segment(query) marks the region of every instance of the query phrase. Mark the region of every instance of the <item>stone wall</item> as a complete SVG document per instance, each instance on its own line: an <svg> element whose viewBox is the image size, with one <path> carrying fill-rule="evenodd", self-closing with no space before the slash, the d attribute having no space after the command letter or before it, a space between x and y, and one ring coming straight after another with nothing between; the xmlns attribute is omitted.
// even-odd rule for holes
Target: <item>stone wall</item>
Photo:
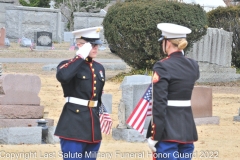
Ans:
<svg viewBox="0 0 240 160"><path fill-rule="evenodd" d="M14 5L15 0L0 0L0 28L5 27L5 11L6 13L5 7L11 6L15 6Z"/></svg>
<svg viewBox="0 0 240 160"><path fill-rule="evenodd" d="M10 7L5 7L6 11L6 37L10 39L11 40L15 40L15 41L22 37L24 37L29 38L33 40L34 38L34 32L41 31L53 32L52 33L52 40L57 42L61 42L63 33L61 19L61 13L59 9L42 8L38 7L33 7L13 6L8 6Z"/></svg>

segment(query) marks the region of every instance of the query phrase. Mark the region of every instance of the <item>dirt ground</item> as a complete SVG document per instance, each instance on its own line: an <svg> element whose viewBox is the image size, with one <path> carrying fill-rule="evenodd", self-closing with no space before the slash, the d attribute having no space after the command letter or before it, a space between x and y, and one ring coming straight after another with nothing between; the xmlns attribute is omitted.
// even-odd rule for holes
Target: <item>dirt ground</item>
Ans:
<svg viewBox="0 0 240 160"><path fill-rule="evenodd" d="M207 125L197 126L199 140L195 143L194 160L207 159L232 160L240 160L240 122L233 121L233 116L237 116L240 105L240 82L234 82L232 83L202 84L196 84L199 85L204 85L212 88L213 94L213 116L218 116L220 119L220 125ZM55 77L55 71L42 71L43 64L11 63L2 64L4 73L34 74L40 77L42 86L39 95L41 99L41 105L45 106L44 111L49 113L48 118L54 119L55 126L56 125L64 103L64 100L60 84ZM130 160L151 160L151 153L146 143L131 143L123 141L117 141L113 139L111 135L104 135L100 149L99 160L119 160L123 159ZM23 159L38 160L46 159L53 160L61 160L60 149L60 145L58 144L14 145L0 145L0 159L7 160L13 159L16 160L25 160ZM32 51L28 48L22 48L17 45L19 44L13 44L10 48L0 50L0 58L18 57L27 58L33 57L46 58L72 58L74 54L74 51L68 51L68 44L55 44L55 50L42 52L36 51ZM111 116L114 122L112 127L116 127L118 123L117 108L121 98L121 90L119 90L120 83L112 82L108 80L104 88L105 93L112 94L113 98L112 112ZM100 51L98 58L119 58L111 54L108 49L104 51Z"/></svg>

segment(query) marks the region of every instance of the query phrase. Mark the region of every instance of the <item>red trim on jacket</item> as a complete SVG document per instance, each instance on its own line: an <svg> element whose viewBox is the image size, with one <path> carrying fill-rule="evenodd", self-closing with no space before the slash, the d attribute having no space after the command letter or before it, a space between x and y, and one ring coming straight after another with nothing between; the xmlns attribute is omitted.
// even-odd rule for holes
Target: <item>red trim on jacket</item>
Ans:
<svg viewBox="0 0 240 160"><path fill-rule="evenodd" d="M165 58L159 61L162 62L168 59L172 56L172 54L179 52L183 53L181 52L183 51L177 51L173 52L170 54Z"/></svg>
<svg viewBox="0 0 240 160"><path fill-rule="evenodd" d="M94 72L92 70L92 68L91 63L93 66L93 63L91 62L87 62L89 65L92 75L92 95L90 100L92 100L94 97L94 79L95 81ZM91 124L92 130L92 139L94 142L94 122L92 114L92 110L93 109L89 108L91 120L92 126Z"/></svg>
<svg viewBox="0 0 240 160"><path fill-rule="evenodd" d="M181 50L177 50L179 51L175 51L169 54L168 56L171 56L171 54L179 52L183 53L182 52Z"/></svg>
<svg viewBox="0 0 240 160"><path fill-rule="evenodd" d="M70 61L64 64L60 67L59 66L60 69L65 68L66 68L72 63L81 58L83 57L80 56L76 56L75 58L68 60Z"/></svg>
<svg viewBox="0 0 240 160"><path fill-rule="evenodd" d="M170 58L170 56L167 56L167 57L159 61L162 62Z"/></svg>
<svg viewBox="0 0 240 160"><path fill-rule="evenodd" d="M154 122L153 124L151 125L155 127L152 127L152 132L153 130L152 136L152 140L154 140L154 138L156 131L155 132L156 126Z"/></svg>
<svg viewBox="0 0 240 160"><path fill-rule="evenodd" d="M94 122L92 114L92 109L90 107L89 109L92 122L92 125L91 124L92 128L92 139L94 143L94 125L93 121Z"/></svg>
<svg viewBox="0 0 240 160"><path fill-rule="evenodd" d="M88 61L87 63L89 64L89 68L90 68L92 75L91 73L92 77L92 93L90 101L91 100L92 100L94 96L94 79L95 81L94 75L94 71L93 73L91 63L92 65L94 64L90 62L90 64Z"/></svg>

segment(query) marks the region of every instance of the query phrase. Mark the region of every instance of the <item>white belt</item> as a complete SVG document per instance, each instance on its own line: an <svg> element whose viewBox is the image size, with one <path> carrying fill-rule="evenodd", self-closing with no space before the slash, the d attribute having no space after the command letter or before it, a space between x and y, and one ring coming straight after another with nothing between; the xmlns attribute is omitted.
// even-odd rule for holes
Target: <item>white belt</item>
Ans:
<svg viewBox="0 0 240 160"><path fill-rule="evenodd" d="M79 98L71 97L67 97L65 98L66 102L68 102L80 105L91 107L96 107L98 103L98 101L88 100L81 99Z"/></svg>
<svg viewBox="0 0 240 160"><path fill-rule="evenodd" d="M191 100L168 100L168 106L183 107L190 107L191 105Z"/></svg>

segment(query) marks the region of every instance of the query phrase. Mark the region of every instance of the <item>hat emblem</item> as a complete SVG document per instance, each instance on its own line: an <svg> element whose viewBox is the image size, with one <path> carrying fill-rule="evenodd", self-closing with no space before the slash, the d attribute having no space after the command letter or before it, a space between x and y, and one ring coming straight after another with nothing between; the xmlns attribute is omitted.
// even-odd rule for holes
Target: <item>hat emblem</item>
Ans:
<svg viewBox="0 0 240 160"><path fill-rule="evenodd" d="M100 32L101 28L97 28L96 31L96 32Z"/></svg>

